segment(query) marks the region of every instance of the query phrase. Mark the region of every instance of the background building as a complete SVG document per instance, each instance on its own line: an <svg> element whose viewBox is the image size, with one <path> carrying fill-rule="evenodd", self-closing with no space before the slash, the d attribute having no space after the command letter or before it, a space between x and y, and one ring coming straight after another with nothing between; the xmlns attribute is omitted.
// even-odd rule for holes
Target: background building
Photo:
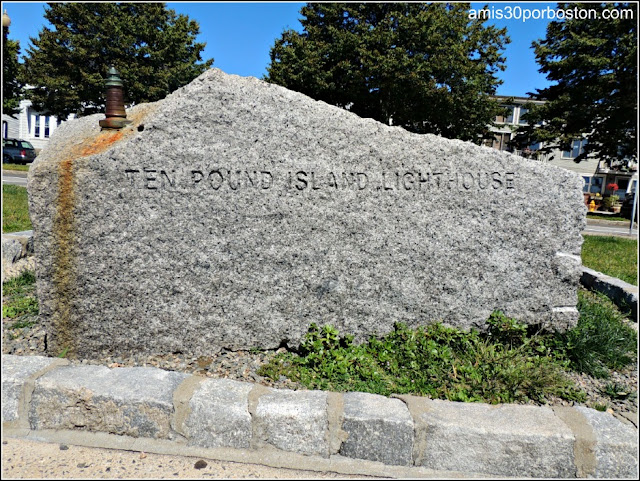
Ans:
<svg viewBox="0 0 640 481"><path fill-rule="evenodd" d="M55 116L36 111L33 107L30 100L22 100L20 103L20 111L15 118L2 113L2 138L14 138L29 141L34 147L38 151L44 147L55 130L61 123ZM73 114L70 118L74 118Z"/></svg>
<svg viewBox="0 0 640 481"><path fill-rule="evenodd" d="M536 142L524 149L516 149L511 142L518 127L526 125L525 115L527 111L523 105L528 103L541 104L545 102L523 97L499 97L495 98L504 101L503 105L509 109L508 115L496 117L495 122L498 126L490 128L495 138L485 141L484 145L500 150L508 151L526 158L547 163L581 174L585 182L583 189L585 196L585 203L595 199L598 206L603 196L614 195L623 200L626 194L634 192L638 182L637 162L631 163L627 166L613 164L609 166L595 158L589 158L577 163L573 161L581 152L588 139L586 137L573 140L570 150L566 151L555 149L547 153L539 152L544 145ZM617 185L617 189L606 189L613 184Z"/></svg>

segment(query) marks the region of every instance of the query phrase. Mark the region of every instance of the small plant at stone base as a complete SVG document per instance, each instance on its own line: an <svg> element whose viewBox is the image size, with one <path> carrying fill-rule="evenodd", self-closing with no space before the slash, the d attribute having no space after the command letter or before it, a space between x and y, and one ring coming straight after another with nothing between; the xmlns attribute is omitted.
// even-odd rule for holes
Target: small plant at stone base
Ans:
<svg viewBox="0 0 640 481"><path fill-rule="evenodd" d="M17 319L27 316L32 317L37 315L39 311L38 302L34 295L35 287L35 277L32 271L25 271L18 276L8 280L3 283L3 299L2 314L3 318ZM28 321L24 320L20 323L14 323L11 328L28 327L36 323L32 320Z"/></svg>
<svg viewBox="0 0 640 481"><path fill-rule="evenodd" d="M603 412L605 412L607 409L607 404L599 403L594 403L591 407L596 410Z"/></svg>
<svg viewBox="0 0 640 481"><path fill-rule="evenodd" d="M581 289L578 293L578 309L580 313L578 324L575 328L557 336L558 346L562 346L565 354L570 363L571 369L599 378L604 378L608 377L610 369L619 369L628 365L637 353L637 336L634 330L624 323L623 316L606 296Z"/></svg>
<svg viewBox="0 0 640 481"><path fill-rule="evenodd" d="M630 390L623 385L616 383L609 383L603 388L602 392L608 396L613 399L623 399L627 398L631 394Z"/></svg>
<svg viewBox="0 0 640 481"><path fill-rule="evenodd" d="M353 336L341 337L335 328L328 326L322 328L312 325L303 342L298 354L288 353L277 356L261 368L259 374L275 379L284 376L311 389L370 392L384 395L412 393L457 401L475 401L495 403L541 400L550 395L573 399L584 399L583 395L570 384L563 371L567 363L551 353L544 336L526 337L526 326L497 312L492 318L493 334L482 334L477 331L464 332L438 323L413 330L401 323L396 323L392 332L381 338L372 337L366 344L352 345Z"/></svg>

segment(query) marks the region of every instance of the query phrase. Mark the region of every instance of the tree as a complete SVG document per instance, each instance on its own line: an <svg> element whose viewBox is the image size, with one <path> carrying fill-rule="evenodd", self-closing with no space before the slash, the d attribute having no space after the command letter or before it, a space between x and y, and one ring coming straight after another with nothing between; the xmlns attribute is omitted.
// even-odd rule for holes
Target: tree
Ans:
<svg viewBox="0 0 640 481"><path fill-rule="evenodd" d="M19 80L20 65L18 59L20 52L19 42L8 39L8 28L3 27L3 113L13 117L20 111L19 104L23 96L22 85Z"/></svg>
<svg viewBox="0 0 640 481"><path fill-rule="evenodd" d="M117 68L125 85L125 102L129 105L160 100L176 89L188 83L211 66L213 59L201 63L201 53L206 44L194 42L199 30L198 23L165 7L165 3L49 3L44 16L53 25L53 29L44 28L36 39L31 38L33 47L29 48L25 60L25 77L32 88L27 91L36 109L49 112L65 120L71 112L80 116L104 111L106 72L111 64Z"/></svg>
<svg viewBox="0 0 640 481"><path fill-rule="evenodd" d="M505 68L501 50L509 41L506 30L484 25L484 19L469 19L469 4L383 3L347 4L324 3L316 4L309 3L301 9L303 33L287 29L270 51L271 62L265 79L331 104L346 108L358 115L401 126L413 132L438 134L446 137L477 141L487 130L500 108L491 97L502 82L495 74Z"/></svg>
<svg viewBox="0 0 640 481"><path fill-rule="evenodd" d="M637 4L572 4L558 4L558 11L565 10L565 19L548 23L546 38L532 44L541 70L553 84L532 94L536 99L547 101L543 106L533 106L527 116L529 126L518 133L518 137L545 142L547 152L556 147L562 150L571 150L572 141L586 137L582 153L574 159L577 163L591 156L601 159L608 165L637 160L637 122ZM568 12L579 12L584 19L566 16Z"/></svg>

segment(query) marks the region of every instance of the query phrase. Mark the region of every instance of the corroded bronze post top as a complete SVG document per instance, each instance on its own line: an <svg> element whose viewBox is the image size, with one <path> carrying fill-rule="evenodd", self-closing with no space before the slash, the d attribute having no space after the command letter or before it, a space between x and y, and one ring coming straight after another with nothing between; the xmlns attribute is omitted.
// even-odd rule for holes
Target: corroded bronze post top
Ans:
<svg viewBox="0 0 640 481"><path fill-rule="evenodd" d="M99 121L99 125L103 128L115 129L119 129L132 122L127 120L124 106L123 83L116 68L111 66L108 71L108 76L105 83L106 91L106 119Z"/></svg>

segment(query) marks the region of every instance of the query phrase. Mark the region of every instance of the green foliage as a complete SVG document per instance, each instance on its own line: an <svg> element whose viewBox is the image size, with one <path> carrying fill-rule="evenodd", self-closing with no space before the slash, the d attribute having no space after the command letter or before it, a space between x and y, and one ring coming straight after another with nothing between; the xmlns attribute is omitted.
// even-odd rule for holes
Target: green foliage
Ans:
<svg viewBox="0 0 640 481"><path fill-rule="evenodd" d="M270 52L271 62L266 80L303 93L319 100L348 109L358 115L401 126L413 132L438 134L447 137L479 142L501 108L491 97L501 83L496 74L505 67L501 50L509 41L506 30L484 25L484 20L468 18L469 4L413 3L309 3L301 9L303 33L287 29L275 43Z"/></svg>
<svg viewBox="0 0 640 481"><path fill-rule="evenodd" d="M29 292L33 292L36 280L35 275L32 271L26 270L21 273L20 275L7 280L3 283L2 288L3 296L12 296Z"/></svg>
<svg viewBox="0 0 640 481"><path fill-rule="evenodd" d="M616 383L608 383L603 390L603 393L613 399L623 399L627 398L631 394L629 389L623 385Z"/></svg>
<svg viewBox="0 0 640 481"><path fill-rule="evenodd" d="M27 193L27 189L23 187L11 185L3 185L2 190L3 232L17 232L32 229L28 208Z"/></svg>
<svg viewBox="0 0 640 481"><path fill-rule="evenodd" d="M619 198L616 196L610 195L612 196L606 196L604 199L604 205L607 209L612 207L619 203Z"/></svg>
<svg viewBox="0 0 640 481"><path fill-rule="evenodd" d="M311 326L301 346L299 355L287 353L277 356L260 370L260 374L276 379L285 376L312 389L327 389L339 391L362 391L388 395L392 393L413 393L457 401L477 401L497 403L543 399L551 394L571 399L583 399L584 395L571 386L563 373L564 362L553 354L542 338L527 338L521 324L497 312L491 316L491 334L485 336L473 330L467 333L438 324L412 330L400 323L396 324L393 331L380 339L373 337L365 344L354 346L351 336L340 337L336 329L327 325L320 330L315 324Z"/></svg>
<svg viewBox="0 0 640 481"><path fill-rule="evenodd" d="M19 103L23 96L23 86L19 79L20 75L21 64L17 61L20 54L20 47L19 42L8 38L8 28L3 28L3 53L2 57L3 69L3 79L2 93L3 101L3 114L9 115L13 117L19 112Z"/></svg>
<svg viewBox="0 0 640 481"><path fill-rule="evenodd" d="M579 301L577 307L580 312L579 325L563 334L558 334L558 338L565 351L566 356L573 370L585 373L595 377L608 377L610 369L619 369L629 364L637 352L637 336L634 330L623 322L623 316L606 296L588 291L581 290L578 297Z"/></svg>
<svg viewBox="0 0 640 481"><path fill-rule="evenodd" d="M530 125L522 130L519 136L524 142L541 141L546 143L545 152L557 146L563 150L570 150L572 140L581 138L584 133L589 136L583 154L574 159L577 163L592 155L611 165L620 162L624 165L626 159L637 159L637 19L638 12L637 3L621 3L559 3L558 8L580 9L584 13L591 12L589 18L581 19L576 18L550 22L547 27L546 38L533 43L537 62L551 84L548 88L538 89L535 98L547 101L543 106L527 105L530 109L526 119ZM603 10L617 10L619 15L604 19ZM545 121L543 125L534 127L536 123ZM622 13L630 10L632 15Z"/></svg>
<svg viewBox="0 0 640 481"><path fill-rule="evenodd" d="M596 236L584 235L584 241L581 255L583 265L590 268L610 276L615 277L634 285L638 284L637 278L638 266L638 243L637 239L629 239L611 236Z"/></svg>
<svg viewBox="0 0 640 481"><path fill-rule="evenodd" d="M24 271L18 276L10 279L3 283L2 288L3 299L2 316L4 318L17 319L9 328L14 329L33 326L36 322L33 318L39 313L38 302L35 296L35 274L31 271Z"/></svg>
<svg viewBox="0 0 640 481"><path fill-rule="evenodd" d="M49 3L45 11L45 18L53 25L53 29L45 27L32 42L33 46L28 49L24 64L24 79L35 88L27 92L36 109L50 112L63 120L71 113L86 115L104 111L106 73L110 65L116 66L124 83L125 101L128 105L160 100L169 93L188 83L211 66L213 59L200 63L205 44L194 42L199 30L198 23L165 7L165 3L70 3Z"/></svg>
<svg viewBox="0 0 640 481"><path fill-rule="evenodd" d="M3 318L11 318L11 319L31 314L38 314L38 303L36 299L32 297L16 297L2 307L2 314Z"/></svg>

